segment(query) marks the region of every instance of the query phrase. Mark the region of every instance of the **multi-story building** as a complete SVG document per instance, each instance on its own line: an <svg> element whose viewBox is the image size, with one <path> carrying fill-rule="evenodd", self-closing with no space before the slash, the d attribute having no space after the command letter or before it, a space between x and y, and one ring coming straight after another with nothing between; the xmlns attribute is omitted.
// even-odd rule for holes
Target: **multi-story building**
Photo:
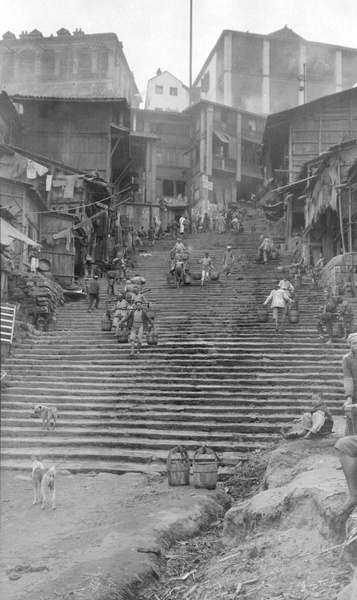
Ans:
<svg viewBox="0 0 357 600"><path fill-rule="evenodd" d="M155 77L151 78L148 82L147 87L145 103L145 109L152 110L159 110L180 112L186 108L189 104L189 88L180 80L167 71L162 72L159 68Z"/></svg>
<svg viewBox="0 0 357 600"><path fill-rule="evenodd" d="M187 185L190 175L190 158L189 154L190 142L190 120L188 115L176 112L133 109L131 113L131 150L132 172L139 191L136 195L136 200L145 203L155 203L162 207L161 217L164 221L163 225L166 226L169 219L187 210Z"/></svg>
<svg viewBox="0 0 357 600"><path fill-rule="evenodd" d="M308 41L304 39L285 26L280 30L267 35L254 34L247 32L224 30L206 60L193 85L196 97L260 114L268 114L288 109L330 94L350 88L357 83L357 49Z"/></svg>
<svg viewBox="0 0 357 600"><path fill-rule="evenodd" d="M36 29L29 33L23 32L18 38L11 32L5 33L0 44L0 87L10 95L15 94L52 97L95 97L124 98L134 106L139 106L141 100L139 92L123 51L123 44L118 39L116 33L86 34L80 29L71 34L67 29L62 28L57 32L57 36L43 37L42 33Z"/></svg>
<svg viewBox="0 0 357 600"><path fill-rule="evenodd" d="M357 87L321 98L300 106L268 116L262 144L261 164L264 170L266 188L261 200L268 217L272 213L276 223L279 219L284 228L284 236L290 247L295 248L303 233L306 239L306 229L311 226L308 243L314 261L322 249L326 258L330 259L339 249L337 242L341 245L337 235L343 220L348 218L348 189L343 201L339 201L341 184L348 173L348 168L355 165L353 158L345 161L341 154L343 148L349 147L348 152L356 154L357 122ZM319 214L326 211L328 204L333 210L328 219L320 219ZM336 164L327 164L332 155ZM336 167L337 163L343 165L342 171ZM310 202L314 195L315 208ZM325 168L324 177L319 175ZM331 152L333 146L337 151Z"/></svg>
<svg viewBox="0 0 357 600"><path fill-rule="evenodd" d="M192 206L196 206L198 213L227 210L239 200L244 199L250 199L251 195L263 181L260 166L260 152L265 120L262 116L211 102L202 100L185 109L184 114L190 117L191 127L191 143L190 147L191 163L189 194L192 200Z"/></svg>

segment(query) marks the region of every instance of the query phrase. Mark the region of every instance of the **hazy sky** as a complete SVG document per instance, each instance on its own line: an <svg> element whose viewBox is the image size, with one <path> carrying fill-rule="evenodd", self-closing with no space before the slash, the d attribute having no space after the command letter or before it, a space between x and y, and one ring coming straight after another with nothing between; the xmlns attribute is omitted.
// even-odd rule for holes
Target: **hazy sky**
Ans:
<svg viewBox="0 0 357 600"><path fill-rule="evenodd" d="M167 70L188 84L189 76L189 12L190 0L32 0L5 0L7 7L2 7L0 36L9 30L18 36L22 30L30 31L37 28L47 37L64 26L72 32L78 27L89 33L115 32L123 43L126 57L140 91L145 91L147 80L156 74L156 69ZM280 29L286 25L307 40L357 48L357 0L193 0L193 79L195 77L223 29L229 29L264 34Z"/></svg>

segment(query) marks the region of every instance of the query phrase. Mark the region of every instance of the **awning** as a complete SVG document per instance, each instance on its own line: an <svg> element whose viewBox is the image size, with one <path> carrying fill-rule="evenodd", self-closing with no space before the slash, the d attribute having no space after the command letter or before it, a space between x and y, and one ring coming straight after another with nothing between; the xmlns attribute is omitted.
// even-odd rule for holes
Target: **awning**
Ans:
<svg viewBox="0 0 357 600"><path fill-rule="evenodd" d="M229 144L230 142L229 136L225 134L222 132L214 130L214 132L213 132L220 141L225 144Z"/></svg>
<svg viewBox="0 0 357 600"><path fill-rule="evenodd" d="M1 225L1 236L0 243L5 246L10 245L15 239L23 242L30 246L35 247L41 247L41 245L36 242L25 235L3 219L0 217Z"/></svg>

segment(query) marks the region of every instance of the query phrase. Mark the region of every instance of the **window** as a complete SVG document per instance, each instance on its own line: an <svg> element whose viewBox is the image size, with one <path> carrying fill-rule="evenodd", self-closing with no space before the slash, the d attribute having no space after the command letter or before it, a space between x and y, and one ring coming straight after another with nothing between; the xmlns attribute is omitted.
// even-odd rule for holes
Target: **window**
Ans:
<svg viewBox="0 0 357 600"><path fill-rule="evenodd" d="M221 109L221 121L227 123L228 117L228 111L224 109Z"/></svg>
<svg viewBox="0 0 357 600"><path fill-rule="evenodd" d="M78 55L78 73L79 77L83 79L90 78L92 74L92 53L90 48L86 47L81 50Z"/></svg>
<svg viewBox="0 0 357 600"><path fill-rule="evenodd" d="M2 54L2 78L3 82L6 82L11 80L13 76L14 66L14 52L10 51L4 50Z"/></svg>
<svg viewBox="0 0 357 600"><path fill-rule="evenodd" d="M181 181L176 181L176 196L180 194L183 196L185 195L186 183L187 182Z"/></svg>
<svg viewBox="0 0 357 600"><path fill-rule="evenodd" d="M62 50L61 49L59 63L60 61L60 78L63 79L67 79L72 72L72 57L69 49L67 48L66 48Z"/></svg>
<svg viewBox="0 0 357 600"><path fill-rule="evenodd" d="M55 63L55 56L54 51L45 49L41 56L41 74L43 80L54 79Z"/></svg>
<svg viewBox="0 0 357 600"><path fill-rule="evenodd" d="M174 197L174 181L172 180L163 180L163 196L167 196Z"/></svg>
<svg viewBox="0 0 357 600"><path fill-rule="evenodd" d="M163 94L163 86L157 85L155 87L155 94Z"/></svg>
<svg viewBox="0 0 357 600"><path fill-rule="evenodd" d="M257 127L256 121L252 119L249 119L248 124L249 129L252 131L256 131Z"/></svg>
<svg viewBox="0 0 357 600"><path fill-rule="evenodd" d="M108 69L109 54L108 50L105 46L101 46L99 49L99 53L98 62L99 71L103 74L107 73Z"/></svg>
<svg viewBox="0 0 357 600"><path fill-rule="evenodd" d="M28 78L29 76L34 75L35 69L35 51L30 50L20 52L19 57L19 73L20 77Z"/></svg>
<svg viewBox="0 0 357 600"><path fill-rule="evenodd" d="M170 87L170 95L173 96L178 96L178 88L174 87Z"/></svg>

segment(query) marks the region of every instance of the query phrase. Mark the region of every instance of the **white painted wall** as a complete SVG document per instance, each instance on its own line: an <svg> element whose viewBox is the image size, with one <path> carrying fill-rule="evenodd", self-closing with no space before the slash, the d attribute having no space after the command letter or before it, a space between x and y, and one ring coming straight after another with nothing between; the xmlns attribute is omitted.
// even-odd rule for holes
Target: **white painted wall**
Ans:
<svg viewBox="0 0 357 600"><path fill-rule="evenodd" d="M159 109L180 112L189 106L189 92L182 82L165 70L163 73L152 78L148 81L147 88L145 105L145 109L152 110ZM163 89L161 94L157 92L157 85ZM173 89L177 89L177 95L172 94Z"/></svg>

